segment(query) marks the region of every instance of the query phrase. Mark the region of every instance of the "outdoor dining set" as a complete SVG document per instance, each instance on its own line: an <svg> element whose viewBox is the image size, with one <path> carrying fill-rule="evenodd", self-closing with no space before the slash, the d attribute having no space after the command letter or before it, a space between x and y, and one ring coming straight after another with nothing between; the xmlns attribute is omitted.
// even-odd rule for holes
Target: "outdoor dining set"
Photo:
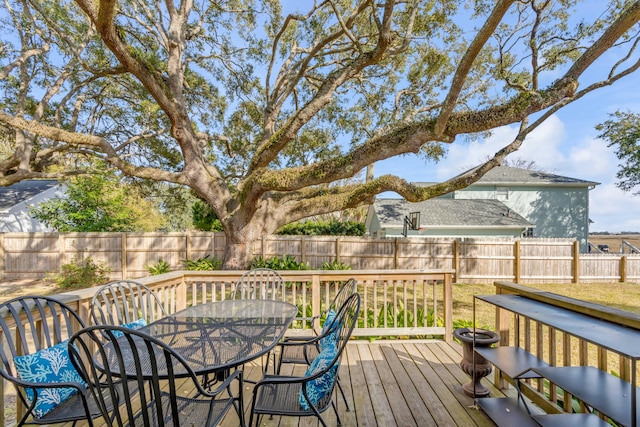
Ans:
<svg viewBox="0 0 640 427"><path fill-rule="evenodd" d="M248 425L259 425L263 415L314 416L325 426L322 413L332 407L340 422L334 390L337 386L346 405L347 400L338 380L338 373L343 350L353 331L360 309L360 300L354 278L341 284L329 306L321 314L322 326L307 336L286 336L286 332L299 315L298 307L282 300L282 288L287 285L277 272L266 268L247 271L233 286L228 299L196 305L171 313L167 312L159 296L143 284L128 280L109 283L96 290L89 308L92 325L85 325L80 315L60 299L43 296L18 297L0 304L0 375L15 386L18 399L25 408L16 425L63 423L81 421L91 426L95 423L122 426L216 426L232 411L236 411L239 425L246 426L242 389L250 382L253 388ZM261 380L249 381L245 376L245 364L261 360ZM306 374L299 376L281 375L281 367L286 364L299 364L306 367Z"/></svg>

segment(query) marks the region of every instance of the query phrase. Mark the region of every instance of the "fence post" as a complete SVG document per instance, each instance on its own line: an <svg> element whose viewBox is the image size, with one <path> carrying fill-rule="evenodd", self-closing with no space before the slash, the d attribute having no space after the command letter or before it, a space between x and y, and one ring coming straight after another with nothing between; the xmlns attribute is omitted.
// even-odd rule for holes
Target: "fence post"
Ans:
<svg viewBox="0 0 640 427"><path fill-rule="evenodd" d="M572 283L579 283L580 271L580 246L578 241L577 240L573 242L573 279Z"/></svg>
<svg viewBox="0 0 640 427"><path fill-rule="evenodd" d="M306 258L306 251L305 236L301 236L300 241L300 254L301 258L300 262L303 263L305 262Z"/></svg>
<svg viewBox="0 0 640 427"><path fill-rule="evenodd" d="M399 259L398 261L399 256L398 251L399 253L399 241L397 237L396 237L394 241L394 269L397 269L398 267Z"/></svg>
<svg viewBox="0 0 640 427"><path fill-rule="evenodd" d="M341 261L340 251L341 249L341 239L338 235L336 238L335 246L336 258L335 256L336 262L338 265Z"/></svg>
<svg viewBox="0 0 640 427"><path fill-rule="evenodd" d="M58 249L59 257L58 268L58 272L62 272L62 265L64 264L66 249L65 238L64 234L60 233L58 235L58 245L59 245Z"/></svg>
<svg viewBox="0 0 640 427"><path fill-rule="evenodd" d="M5 266L5 259L6 255L4 247L4 233L0 233L0 280L1 280L5 279L6 275ZM3 383L1 381L0 383L0 387L1 389ZM1 410L3 408L1 407L0 407Z"/></svg>
<svg viewBox="0 0 640 427"><path fill-rule="evenodd" d="M454 275L453 282L458 282L459 278L458 270L459 266L459 239L455 239L454 241L453 239L453 265L452 267L454 271Z"/></svg>
<svg viewBox="0 0 640 427"><path fill-rule="evenodd" d="M516 240L514 243L514 282L516 283L520 283L521 267L520 262L521 264L521 244L520 240Z"/></svg>
<svg viewBox="0 0 640 427"><path fill-rule="evenodd" d="M620 258L620 282L626 282L627 272L627 257L628 256L624 255Z"/></svg>
<svg viewBox="0 0 640 427"><path fill-rule="evenodd" d="M121 235L121 263L122 277L121 277L124 281L127 277L128 265L127 258L127 245L126 232L122 232Z"/></svg>
<svg viewBox="0 0 640 427"><path fill-rule="evenodd" d="M190 260L192 259L192 237L191 230L187 230L185 237L185 259ZM212 252L213 257L215 257L215 232L211 232L214 245L214 248Z"/></svg>

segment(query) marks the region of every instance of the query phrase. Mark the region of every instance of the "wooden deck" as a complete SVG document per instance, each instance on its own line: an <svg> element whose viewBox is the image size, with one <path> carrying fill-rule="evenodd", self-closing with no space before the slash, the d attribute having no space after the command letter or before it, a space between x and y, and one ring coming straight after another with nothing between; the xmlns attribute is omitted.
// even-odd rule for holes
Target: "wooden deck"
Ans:
<svg viewBox="0 0 640 427"><path fill-rule="evenodd" d="M469 377L459 368L463 348L457 343L448 344L441 341L378 341L371 343L364 341L352 341L346 348L339 374L351 409L348 413L337 389L335 395L343 426L398 426L402 427L423 426L453 427L494 426L493 422L480 410L472 407L472 399L463 394L461 386L469 381ZM289 417L263 417L262 426L270 427L299 426L318 426L316 419L311 417L300 419ZM245 384L245 412L248 424L252 385ZM230 412L222 426L229 427L238 425L237 414ZM323 414L329 426L337 426L337 420L333 411L329 410ZM247 373L252 380L260 375L259 365L246 368ZM489 387L493 396L503 395L485 379L483 383ZM304 373L304 367L295 367L284 374Z"/></svg>
<svg viewBox="0 0 640 427"><path fill-rule="evenodd" d="M343 356L340 374L341 382L352 410L347 412L344 403L336 390L335 397L338 403L338 410L344 426L398 426L402 427L419 426L459 427L494 426L493 422L480 410L474 408L472 399L463 394L461 385L469 381L469 377L459 367L462 349L457 343L448 344L441 341L425 341L413 340L368 342L363 340L349 343ZM273 417L263 417L262 426L271 427L300 426L315 426L320 425L315 418ZM248 424L253 384L245 384L245 412ZM238 427L238 419L236 411L230 411L223 422L223 427ZM247 377L257 379L261 375L259 362L245 367ZM328 425L334 426L338 423L334 413L331 409L324 414ZM492 396L503 395L485 379L483 383L490 388ZM284 368L282 374L303 373L304 367L293 367L285 373Z"/></svg>

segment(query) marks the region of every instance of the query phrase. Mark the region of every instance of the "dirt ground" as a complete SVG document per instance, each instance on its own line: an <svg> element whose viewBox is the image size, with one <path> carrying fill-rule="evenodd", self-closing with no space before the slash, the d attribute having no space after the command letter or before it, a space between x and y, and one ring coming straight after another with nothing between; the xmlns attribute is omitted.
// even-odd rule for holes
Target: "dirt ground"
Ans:
<svg viewBox="0 0 640 427"><path fill-rule="evenodd" d="M640 249L640 234L631 234L625 235L620 234L620 235L589 235L589 241L595 245L605 244L609 246L609 253L618 253L622 252L627 253L631 253L631 248L626 245L623 248L623 241L627 242L635 247Z"/></svg>
<svg viewBox="0 0 640 427"><path fill-rule="evenodd" d="M0 303L14 297L28 295L49 295L59 293L64 291L55 284L41 279L25 279L21 280L12 280L8 281L4 280L0 281Z"/></svg>

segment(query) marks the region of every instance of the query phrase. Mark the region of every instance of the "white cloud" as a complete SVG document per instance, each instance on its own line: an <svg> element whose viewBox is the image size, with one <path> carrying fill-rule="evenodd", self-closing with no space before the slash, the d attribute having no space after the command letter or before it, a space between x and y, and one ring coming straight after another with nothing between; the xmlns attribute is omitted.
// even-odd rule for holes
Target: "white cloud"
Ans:
<svg viewBox="0 0 640 427"><path fill-rule="evenodd" d="M532 161L543 170L559 175L602 183L590 192L590 218L595 222L589 227L593 231L640 231L640 197L622 191L615 186L618 161L612 148L607 147L607 142L595 137L596 132L593 124L585 125L585 117L582 113L577 124L573 116L564 117L557 115L552 116L529 136L519 151L509 156L510 160L523 159ZM512 141L518 130L517 126L506 126L495 129L489 138L466 142L460 139L450 145L448 155L439 163L433 164L411 155L388 160L376 165L376 175L392 173L411 181L439 181L450 178L480 163Z"/></svg>
<svg viewBox="0 0 640 427"><path fill-rule="evenodd" d="M607 183L598 186L590 192L590 217L593 222L590 227L590 231L607 231L611 232L632 231L636 231L640 230L640 214L640 196L635 196L630 193L624 192L615 186L614 183Z"/></svg>
<svg viewBox="0 0 640 427"><path fill-rule="evenodd" d="M438 179L445 179L456 175L482 162L513 141L517 134L518 126L504 126L494 130L489 138L468 142L458 141L452 144L446 159L438 165L437 175ZM556 171L563 162L564 157L560 151L561 144L565 141L567 133L564 124L555 114L549 118L527 137L519 150L510 155L507 159L522 159L533 160L540 168L551 171Z"/></svg>

